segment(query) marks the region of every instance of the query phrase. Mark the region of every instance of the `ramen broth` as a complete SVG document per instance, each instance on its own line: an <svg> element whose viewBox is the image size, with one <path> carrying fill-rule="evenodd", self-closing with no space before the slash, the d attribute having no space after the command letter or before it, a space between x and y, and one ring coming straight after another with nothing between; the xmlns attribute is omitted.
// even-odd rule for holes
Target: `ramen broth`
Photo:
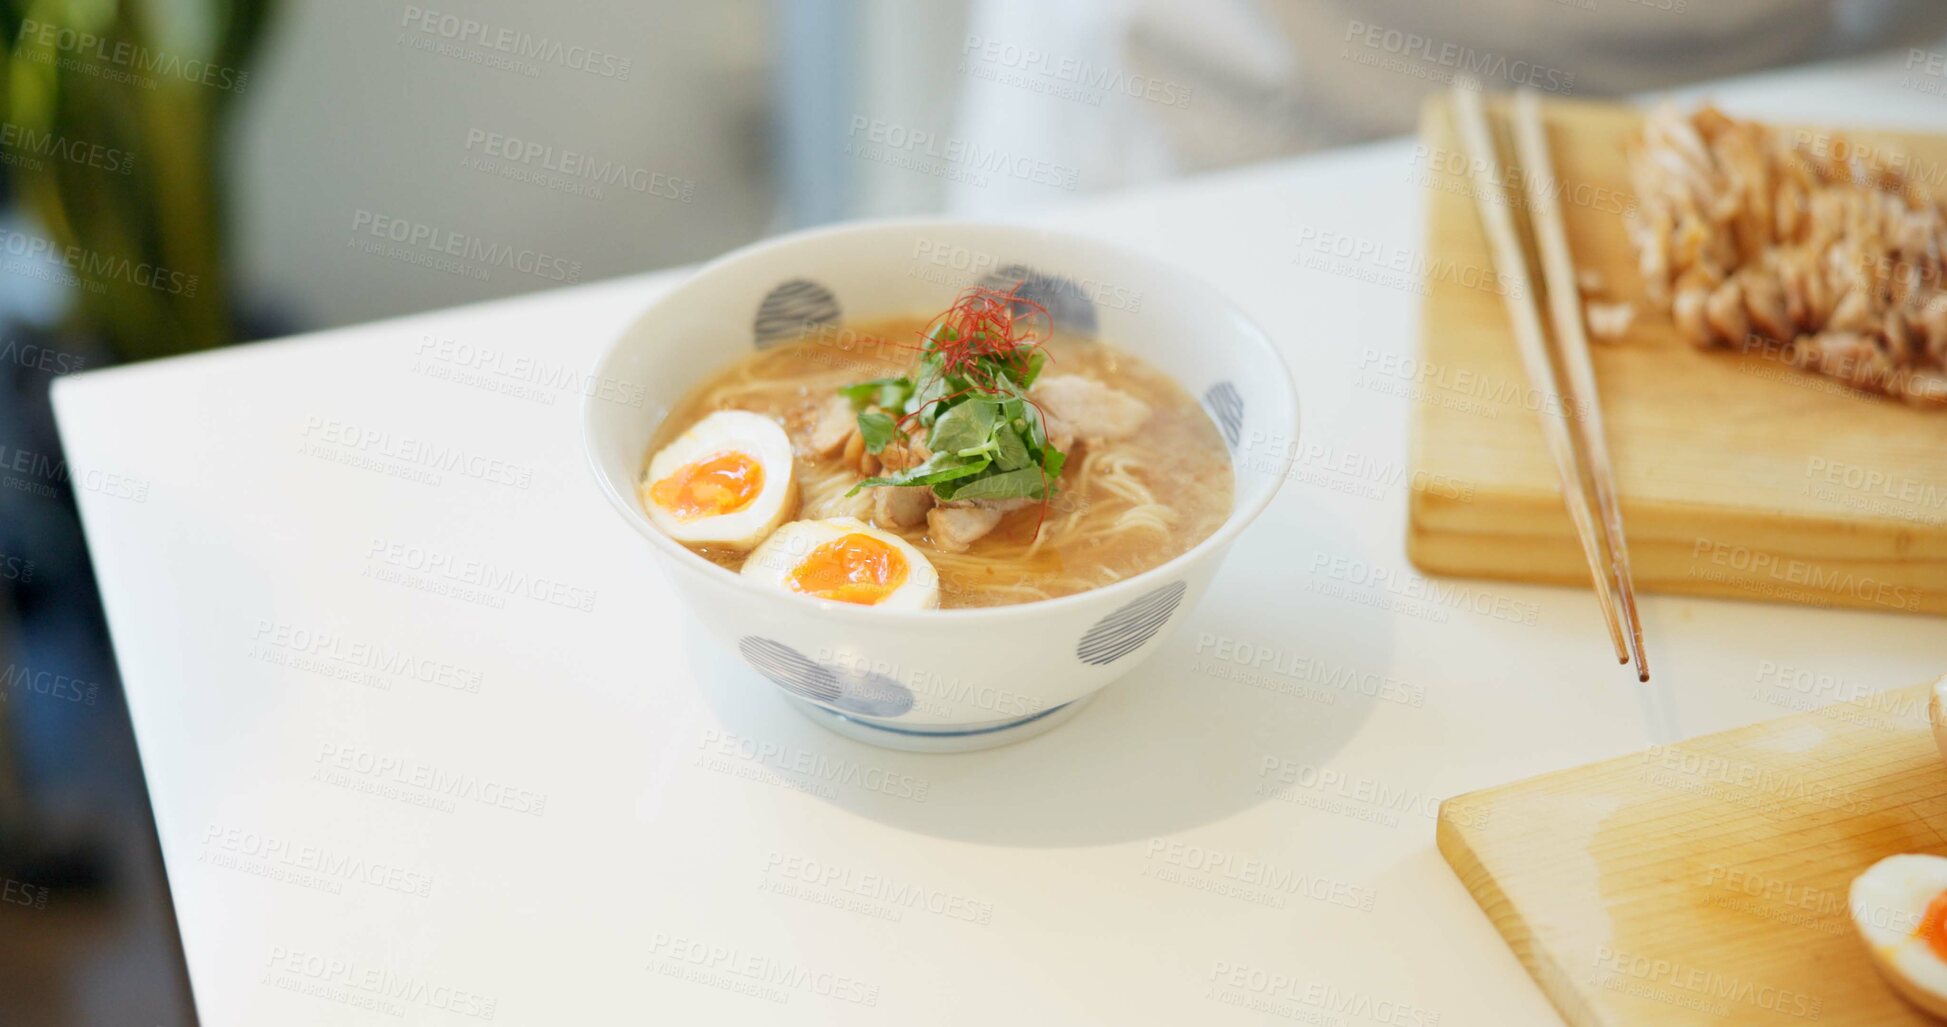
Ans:
<svg viewBox="0 0 1947 1027"><path fill-rule="evenodd" d="M893 531L920 549L938 571L942 608L995 606L1063 596L1114 583L1175 558L1211 535L1231 513L1234 492L1230 457L1218 430L1194 398L1165 374L1107 344L1056 332L1044 343L1048 358L1044 375L1084 375L1144 401L1152 412L1134 434L1112 442L1074 442L1050 500L1007 512L998 527L962 552L948 552L928 537L928 524ZM821 329L746 357L691 390L663 422L647 452L654 453L709 412L744 409L780 422L790 437L801 494L800 519L853 516L873 522L871 489L844 496L863 476L838 457L816 457L810 440L822 409L841 386L910 369L930 319L916 317ZM688 545L692 551L735 572L747 558L743 551L711 545Z"/></svg>

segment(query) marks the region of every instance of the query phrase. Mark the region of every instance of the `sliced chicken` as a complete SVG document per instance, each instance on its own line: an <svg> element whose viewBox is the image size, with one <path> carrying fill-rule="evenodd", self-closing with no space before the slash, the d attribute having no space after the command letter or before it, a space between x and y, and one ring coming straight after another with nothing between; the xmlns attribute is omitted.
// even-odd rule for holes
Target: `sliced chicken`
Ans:
<svg viewBox="0 0 1947 1027"><path fill-rule="evenodd" d="M1037 500L1017 497L1005 499L979 499L941 503L925 513L930 533L939 547L955 552L961 552L997 527L1003 515L1021 509L1037 505Z"/></svg>
<svg viewBox="0 0 1947 1027"><path fill-rule="evenodd" d="M842 451L850 438L856 431L856 416L851 400L841 395L833 395L820 410L810 437L810 443L813 453L820 457L829 457Z"/></svg>
<svg viewBox="0 0 1947 1027"><path fill-rule="evenodd" d="M916 436L896 436L877 456L887 472L909 469L926 461L931 455L924 442Z"/></svg>
<svg viewBox="0 0 1947 1027"><path fill-rule="evenodd" d="M934 494L930 488L921 486L881 486L870 490L873 494L873 519L881 527L889 529L902 529L916 526L926 521L929 513L934 507Z"/></svg>
<svg viewBox="0 0 1947 1027"><path fill-rule="evenodd" d="M1708 345L1712 340L1712 333L1705 319L1705 310L1710 293L1701 287L1691 286L1678 290L1672 302L1672 318L1687 338L1700 345Z"/></svg>
<svg viewBox="0 0 1947 1027"><path fill-rule="evenodd" d="M1711 293L1705 302L1704 318L1716 340L1735 347L1743 346L1748 338L1750 324L1742 288L1736 280L1726 280Z"/></svg>
<svg viewBox="0 0 1947 1027"><path fill-rule="evenodd" d="M866 452L863 434L855 429L847 438L842 449L841 460L847 468L857 468L860 474L867 477L876 475L880 468L877 456Z"/></svg>
<svg viewBox="0 0 1947 1027"><path fill-rule="evenodd" d="M1059 421L1076 436L1086 440L1114 440L1126 437L1137 431L1152 413L1148 404L1128 394L1081 375L1055 375L1038 380L1029 393L1051 421ZM1055 433L1050 425L1051 443Z"/></svg>
<svg viewBox="0 0 1947 1027"><path fill-rule="evenodd" d="M1928 405L1940 402L1947 369L1947 210L1917 179L1859 156L1844 161L1826 153L1849 148L1839 139L1819 145L1705 108L1687 115L1666 107L1651 114L1630 162L1639 206L1630 228L1649 298L1667 306L1680 332L1699 345L1754 349L1857 387Z"/></svg>
<svg viewBox="0 0 1947 1027"><path fill-rule="evenodd" d="M997 511L1004 514L1037 505L1038 500L1021 497L1002 499L979 499L960 501L946 505L969 505Z"/></svg>
<svg viewBox="0 0 1947 1027"><path fill-rule="evenodd" d="M1002 510L971 504L949 504L934 507L925 514L929 535L935 545L948 552L965 552L972 544L992 531L998 524L1002 516Z"/></svg>

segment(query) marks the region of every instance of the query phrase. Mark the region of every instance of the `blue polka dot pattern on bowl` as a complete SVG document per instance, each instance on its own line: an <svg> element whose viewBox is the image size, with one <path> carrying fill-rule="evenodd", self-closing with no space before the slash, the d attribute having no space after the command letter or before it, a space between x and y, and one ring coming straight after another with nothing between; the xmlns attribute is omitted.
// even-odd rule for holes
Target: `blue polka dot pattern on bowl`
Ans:
<svg viewBox="0 0 1947 1027"><path fill-rule="evenodd" d="M763 349L797 338L816 325L837 324L841 315L840 306L835 295L824 285L805 279L793 279L779 284L766 294L754 317L753 336L756 348Z"/></svg>
<svg viewBox="0 0 1947 1027"><path fill-rule="evenodd" d="M914 694L898 681L876 672L856 670L818 661L781 642L747 635L738 642L739 651L748 663L771 681L792 694L850 713L874 717L896 717L911 711L915 701Z"/></svg>
<svg viewBox="0 0 1947 1027"><path fill-rule="evenodd" d="M1224 381L1212 386L1204 393L1203 404L1220 429L1233 453L1240 443L1245 406L1241 395L1232 382Z"/></svg>
<svg viewBox="0 0 1947 1027"><path fill-rule="evenodd" d="M1107 665L1135 651L1155 636L1168 621L1180 603L1186 590L1185 583L1176 582L1153 591L1127 604L1100 620L1085 633L1077 644L1076 655L1084 664Z"/></svg>
<svg viewBox="0 0 1947 1027"><path fill-rule="evenodd" d="M1059 329L1080 335L1093 336L1098 330L1097 310L1093 301L1075 281L1061 276L1041 273L1025 265L1009 264L988 275L980 284L989 288L1006 291L1019 285L1018 296L1042 306Z"/></svg>

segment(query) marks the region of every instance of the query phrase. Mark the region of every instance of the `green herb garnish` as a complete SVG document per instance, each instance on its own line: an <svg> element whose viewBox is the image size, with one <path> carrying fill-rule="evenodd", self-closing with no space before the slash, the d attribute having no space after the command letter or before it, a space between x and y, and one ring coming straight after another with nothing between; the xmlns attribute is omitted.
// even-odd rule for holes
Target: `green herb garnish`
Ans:
<svg viewBox="0 0 1947 1027"><path fill-rule="evenodd" d="M940 500L1023 498L1041 500L1044 512L1066 457L1049 443L1044 417L1027 393L1048 360L1042 346L1051 323L1044 307L1018 296L1019 285L1006 292L978 286L961 294L952 307L928 325L915 369L905 376L859 382L839 389L859 409L858 423L868 451L877 454L898 435L914 425L927 429L928 459L915 467L861 481L848 495L871 486L931 487Z"/></svg>
<svg viewBox="0 0 1947 1027"><path fill-rule="evenodd" d="M872 410L859 413L857 421L862 434L865 447L868 452L878 454L900 433L896 423L890 415L878 410Z"/></svg>

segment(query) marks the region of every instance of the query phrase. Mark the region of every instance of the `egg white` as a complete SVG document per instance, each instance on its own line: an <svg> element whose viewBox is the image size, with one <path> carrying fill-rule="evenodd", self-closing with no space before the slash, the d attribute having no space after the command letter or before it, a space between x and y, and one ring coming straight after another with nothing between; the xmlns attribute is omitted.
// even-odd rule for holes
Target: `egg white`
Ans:
<svg viewBox="0 0 1947 1027"><path fill-rule="evenodd" d="M791 443L783 428L767 417L748 411L719 410L704 417L652 456L639 491L643 507L657 527L672 538L684 543L717 545L746 551L756 546L797 511L799 494ZM763 467L763 484L757 496L747 505L731 513L685 520L654 502L650 488L687 465L728 452L742 453Z"/></svg>
<svg viewBox="0 0 1947 1027"><path fill-rule="evenodd" d="M1947 857L1919 854L1904 854L1883 858L1854 880L1849 893L1849 907L1855 925L1882 975L1908 999L1937 1016L1947 1016L1947 965L1916 932L1931 900L1947 888Z"/></svg>
<svg viewBox="0 0 1947 1027"><path fill-rule="evenodd" d="M906 579L877 604L874 608L914 610L938 608L940 601L938 573L928 559L914 546L899 536L851 517L835 517L822 520L805 520L784 524L748 556L741 570L744 576L778 590L800 595L790 584L790 574L818 546L852 533L868 535L898 550L908 564Z"/></svg>

